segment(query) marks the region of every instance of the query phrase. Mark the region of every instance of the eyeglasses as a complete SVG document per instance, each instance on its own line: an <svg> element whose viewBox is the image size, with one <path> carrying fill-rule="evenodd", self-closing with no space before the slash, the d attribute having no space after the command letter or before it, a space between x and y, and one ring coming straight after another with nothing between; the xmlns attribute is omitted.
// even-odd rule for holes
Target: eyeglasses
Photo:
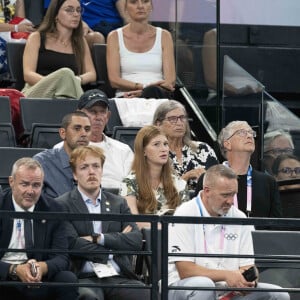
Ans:
<svg viewBox="0 0 300 300"><path fill-rule="evenodd" d="M68 8L67 6L64 10L67 14L72 15L74 15L75 11L78 14L83 14L84 10L82 7L77 7L77 8L70 6Z"/></svg>
<svg viewBox="0 0 300 300"><path fill-rule="evenodd" d="M285 167L277 171L285 174L289 174L290 175L294 172L296 175L300 175L300 167L292 168L288 167Z"/></svg>
<svg viewBox="0 0 300 300"><path fill-rule="evenodd" d="M278 156L284 154L293 154L294 150L293 148L273 148L275 149L271 149L264 152L264 154L271 154L275 156Z"/></svg>
<svg viewBox="0 0 300 300"><path fill-rule="evenodd" d="M186 122L187 120L187 116L185 115L182 115L178 116L173 116L167 117L164 119L162 120L167 120L169 122L173 125L177 124L178 120L180 119L181 122Z"/></svg>
<svg viewBox="0 0 300 300"><path fill-rule="evenodd" d="M253 130L239 129L240 130L236 130L229 138L226 139L229 140L231 138L235 135L239 135L241 137L246 137L248 134L251 135L254 139L257 135L258 134L254 131Z"/></svg>

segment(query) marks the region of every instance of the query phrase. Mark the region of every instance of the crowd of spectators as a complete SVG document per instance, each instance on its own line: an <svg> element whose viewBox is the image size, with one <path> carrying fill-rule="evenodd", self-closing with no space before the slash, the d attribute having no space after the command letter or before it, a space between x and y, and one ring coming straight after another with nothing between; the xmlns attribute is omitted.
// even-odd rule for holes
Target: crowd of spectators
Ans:
<svg viewBox="0 0 300 300"><path fill-rule="evenodd" d="M29 221L33 224L31 243L29 245L25 221L21 219L0 220L0 248L21 249L20 253L7 251L2 253L0 264L0 280L18 280L26 283L51 282L118 284L144 285L133 272L131 256L105 253L100 251L118 250L139 251L142 246L142 235L140 229L149 226L144 223L124 222L121 215L136 214L149 214L230 218L263 217L281 218L282 214L277 181L300 177L300 161L292 154L295 148L290 134L280 131L266 133L264 139L264 172L255 170L250 162L255 146L256 133L246 121L233 121L222 129L218 138L220 150L226 161L220 164L214 149L205 142L192 140L187 111L183 104L173 99L176 75L171 33L166 30L150 25L149 16L153 8L151 0L128 0L106 1L114 11L110 16L96 15L100 8L97 1L53 0L45 2L45 17L36 31L30 34L25 47L23 63L25 86L22 91L26 97L79 99L77 110L63 117L59 132L62 142L37 154L32 158L22 158L14 163L9 181L10 188L0 194L0 210L29 212L38 211L51 211L87 214L120 214L120 221L81 221L72 220L46 222ZM107 37L107 65L110 84L117 89L116 97L131 98L170 98L156 108L151 125L144 126L137 132L133 152L129 146L106 135L105 128L111 115L109 99L100 89L86 89L86 85L96 81L96 74L90 50L91 42L83 36L94 31L101 32L92 42L104 42ZM174 285L215 287L220 282L227 287L280 289L280 287L259 282L257 277L247 280L243 273L255 265L253 259L215 260L175 256L170 261L170 283ZM253 255L251 232L255 229L249 226L199 225L176 224L170 227L170 252L237 254ZM53 299L123 299L151 299L148 289L120 289L59 286L51 291ZM31 289L24 285L20 287L6 287L15 300L24 295L30 299L48 299L49 288ZM215 291L184 291L172 290L168 299L211 299L216 297ZM54 248L74 251L69 255L61 254L35 256L21 251L30 248ZM260 299L258 295L263 295L264 299L289 300L289 293L281 292L256 293L252 291L242 299ZM238 235L234 245L230 245L226 237L229 233ZM35 31L31 23L24 23L24 31ZM118 196L104 189L114 188L118 190ZM6 30L16 30L4 23ZM238 298L242 295L237 292L232 295Z"/></svg>

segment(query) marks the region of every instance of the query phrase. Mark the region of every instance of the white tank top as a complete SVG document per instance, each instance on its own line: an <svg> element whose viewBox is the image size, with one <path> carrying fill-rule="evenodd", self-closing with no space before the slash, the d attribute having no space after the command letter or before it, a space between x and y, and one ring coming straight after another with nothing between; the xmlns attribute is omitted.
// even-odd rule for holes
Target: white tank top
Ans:
<svg viewBox="0 0 300 300"><path fill-rule="evenodd" d="M120 55L120 59L121 77L127 80L143 84L149 84L163 79L162 66L162 48L161 41L162 29L156 26L156 38L153 47L149 51L141 53L134 52L130 51L125 47L122 28L117 29L118 37L119 41ZM123 92L119 90L116 93L116 97L122 96Z"/></svg>

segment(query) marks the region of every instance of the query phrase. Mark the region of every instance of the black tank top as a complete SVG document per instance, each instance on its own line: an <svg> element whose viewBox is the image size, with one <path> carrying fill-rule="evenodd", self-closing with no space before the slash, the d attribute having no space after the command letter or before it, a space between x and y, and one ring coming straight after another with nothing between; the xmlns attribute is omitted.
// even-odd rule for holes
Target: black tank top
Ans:
<svg viewBox="0 0 300 300"><path fill-rule="evenodd" d="M75 75L78 75L78 67L76 63L75 55L73 54L69 54L58 52L51 50L47 50L45 47L45 34L41 32L41 41L37 66L37 73L38 73L45 76L61 68L65 67L69 68L73 71Z"/></svg>

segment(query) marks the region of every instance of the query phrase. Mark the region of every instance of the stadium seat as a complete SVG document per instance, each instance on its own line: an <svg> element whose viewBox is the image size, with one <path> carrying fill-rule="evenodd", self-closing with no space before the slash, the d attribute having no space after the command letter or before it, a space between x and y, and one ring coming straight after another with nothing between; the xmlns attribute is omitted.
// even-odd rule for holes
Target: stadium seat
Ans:
<svg viewBox="0 0 300 300"><path fill-rule="evenodd" d="M152 267L152 256L154 251L156 251L157 255L157 268L158 280L162 279L161 278L161 232L162 231L158 230L157 241L157 247L155 250L152 246L151 237L151 228L142 228L143 241L144 241L143 247L143 251L149 251L153 253L150 255L141 255L137 257L136 267L135 272L147 283L151 283Z"/></svg>
<svg viewBox="0 0 300 300"><path fill-rule="evenodd" d="M105 133L106 135L111 136L112 136L114 126L121 126L123 125L115 102L114 99L109 99L109 107L111 114L108 123L106 124Z"/></svg>
<svg viewBox="0 0 300 300"><path fill-rule="evenodd" d="M284 288L295 288L300 286L300 279L299 275L300 269L300 250L299 246L300 242L300 232L294 231L259 230L252 232L254 251L255 255L262 255L267 257L265 258L256 258L255 260L256 264L260 271L260 281L279 285ZM297 293L290 293L291 300L298 300L299 294ZM294 256L293 261L289 261L286 257L288 255ZM275 255L281 258L266 258L270 255Z"/></svg>
<svg viewBox="0 0 300 300"><path fill-rule="evenodd" d="M113 138L130 146L130 147L134 152L134 143L137 132L142 128L140 127L130 127L116 126L113 128L113 132L112 137Z"/></svg>
<svg viewBox="0 0 300 300"><path fill-rule="evenodd" d="M24 80L23 71L23 54L25 46L25 43L7 42L6 46L7 52L7 58L9 70L11 76L14 83L14 88L15 88L20 91L22 90L25 84Z"/></svg>
<svg viewBox="0 0 300 300"><path fill-rule="evenodd" d="M115 93L115 89L112 88L109 81L107 72L106 57L106 44L94 44L92 48L92 56L97 75L97 85L98 83L100 89L104 91L107 95L110 98L114 97Z"/></svg>
<svg viewBox="0 0 300 300"><path fill-rule="evenodd" d="M60 125L63 118L66 114L73 112L77 109L78 100L62 99L48 99L26 98L20 98L20 106L23 128L24 126L24 136L31 136L31 142L29 143L31 146L42 147L47 146L51 148L53 143L56 144L56 141L60 141L57 131L57 129ZM48 137L44 136L48 132ZM46 141L47 137L51 140Z"/></svg>
<svg viewBox="0 0 300 300"><path fill-rule="evenodd" d="M0 122L6 123L10 123L12 122L11 113L10 100L8 96L0 96Z"/></svg>
<svg viewBox="0 0 300 300"><path fill-rule="evenodd" d="M0 171L0 184L4 190L9 185L8 180L9 175L10 177L12 167L15 161L23 157L31 157L35 155L35 154L44 150L43 148L29 148L9 147L0 147L1 166Z"/></svg>
<svg viewBox="0 0 300 300"><path fill-rule="evenodd" d="M27 98L21 98L20 101L21 116L25 133L31 134L32 130L33 124L61 124L62 118L67 114L73 112L77 109L78 100L62 99L49 99Z"/></svg>
<svg viewBox="0 0 300 300"><path fill-rule="evenodd" d="M0 146L3 147L15 147L16 145L16 141L15 132L12 124L10 123L4 123L0 122Z"/></svg>
<svg viewBox="0 0 300 300"><path fill-rule="evenodd" d="M58 143L61 142L61 138L59 134L59 128L62 126L59 124L33 124L30 145L33 148L51 148Z"/></svg>

